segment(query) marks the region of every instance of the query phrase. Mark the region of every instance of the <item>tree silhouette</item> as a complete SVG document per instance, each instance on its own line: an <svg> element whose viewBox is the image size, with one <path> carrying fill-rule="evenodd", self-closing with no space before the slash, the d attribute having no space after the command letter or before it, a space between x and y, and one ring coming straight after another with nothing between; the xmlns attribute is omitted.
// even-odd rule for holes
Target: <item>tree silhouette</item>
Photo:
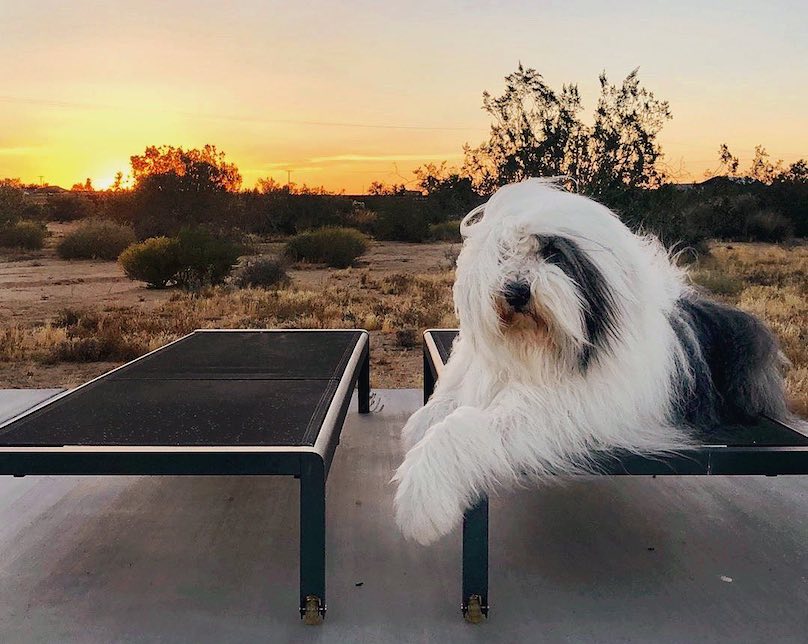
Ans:
<svg viewBox="0 0 808 644"><path fill-rule="evenodd" d="M210 144L200 150L169 146L148 146L143 154L132 156L130 160L134 180L133 203L133 222L136 232L140 238L159 235L172 235L185 226L195 226L201 224L223 227L233 223L235 200L230 198L230 193L239 190L241 183L241 176L235 164L227 162L224 154Z"/></svg>
<svg viewBox="0 0 808 644"><path fill-rule="evenodd" d="M534 176L568 176L575 180L582 191L598 196L616 190L655 187L661 184L664 176L658 164L663 154L656 137L671 115L668 103L656 98L653 93L640 85L637 68L618 85L610 84L604 72L599 76L600 94L592 126L585 125L580 116L583 108L577 84L564 84L560 91L554 91L535 69L522 67L521 62L516 71L506 77L506 92L496 98L486 91L483 95L483 108L492 118L489 139L476 148L466 146L463 172L474 180L475 186L482 192L489 193L501 185Z"/></svg>
<svg viewBox="0 0 808 644"><path fill-rule="evenodd" d="M94 187L93 187L91 178L87 178L84 183L79 182L74 184L71 188L71 191L78 192L94 192Z"/></svg>
<svg viewBox="0 0 808 644"><path fill-rule="evenodd" d="M201 149L193 149L185 150L181 147L167 146L148 146L143 154L129 157L136 189L145 180L154 175L174 174L185 179L181 184L189 190L201 191L222 190L235 192L240 189L242 178L235 164L227 162L225 153L218 150L215 145L206 145Z"/></svg>

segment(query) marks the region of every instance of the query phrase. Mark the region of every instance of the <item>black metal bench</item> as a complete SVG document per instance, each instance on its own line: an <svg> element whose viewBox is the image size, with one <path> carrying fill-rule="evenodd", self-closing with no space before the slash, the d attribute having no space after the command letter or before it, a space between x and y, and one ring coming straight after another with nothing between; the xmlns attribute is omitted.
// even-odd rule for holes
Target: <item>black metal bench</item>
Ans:
<svg viewBox="0 0 808 644"><path fill-rule="evenodd" d="M761 417L753 425L720 427L701 437L701 446L662 456L644 456L620 452L605 453L598 461L598 472L608 475L780 475L808 474L808 436L793 428L772 419ZM462 613L469 621L478 622L489 614L488 585L488 497L482 497L476 505L465 513L462 532ZM428 330L424 333L424 404L431 396L442 368L448 360L458 331L452 329Z"/></svg>
<svg viewBox="0 0 808 644"><path fill-rule="evenodd" d="M293 475L300 479L300 612L307 623L319 623L325 615L325 484L354 387L358 383L359 413L369 412L369 342L367 332L359 330L207 330L195 332L0 424L0 474L181 475Z"/></svg>

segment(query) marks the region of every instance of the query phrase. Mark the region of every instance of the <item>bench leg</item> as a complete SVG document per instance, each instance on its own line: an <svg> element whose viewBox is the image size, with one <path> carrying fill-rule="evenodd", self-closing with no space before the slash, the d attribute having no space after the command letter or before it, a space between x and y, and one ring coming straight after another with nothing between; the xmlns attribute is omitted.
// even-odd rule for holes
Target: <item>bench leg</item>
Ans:
<svg viewBox="0 0 808 644"><path fill-rule="evenodd" d="M308 624L315 625L320 624L325 616L326 608L325 583L325 468L322 459L316 455L301 457L300 494L300 606L301 618Z"/></svg>
<svg viewBox="0 0 808 644"><path fill-rule="evenodd" d="M366 347L361 369L358 379L358 409L359 413L365 414L370 412L370 355L369 348Z"/></svg>
<svg viewBox="0 0 808 644"><path fill-rule="evenodd" d="M488 614L488 497L483 497L474 507L466 511L463 522L462 539L462 611L466 620L472 623L480 623Z"/></svg>
<svg viewBox="0 0 808 644"><path fill-rule="evenodd" d="M423 346L423 372L424 376L423 393L423 404L426 404L434 391L435 384L435 380L432 373L432 368L428 356L426 345Z"/></svg>

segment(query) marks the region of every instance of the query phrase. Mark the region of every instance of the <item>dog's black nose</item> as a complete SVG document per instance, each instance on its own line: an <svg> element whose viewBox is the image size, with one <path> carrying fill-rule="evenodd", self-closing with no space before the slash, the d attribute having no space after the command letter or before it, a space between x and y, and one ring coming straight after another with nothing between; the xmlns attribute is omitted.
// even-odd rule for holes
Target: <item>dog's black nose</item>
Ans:
<svg viewBox="0 0 808 644"><path fill-rule="evenodd" d="M519 310L525 307L529 301L531 296L530 285L526 282L512 282L505 286L503 294L508 304L516 310Z"/></svg>

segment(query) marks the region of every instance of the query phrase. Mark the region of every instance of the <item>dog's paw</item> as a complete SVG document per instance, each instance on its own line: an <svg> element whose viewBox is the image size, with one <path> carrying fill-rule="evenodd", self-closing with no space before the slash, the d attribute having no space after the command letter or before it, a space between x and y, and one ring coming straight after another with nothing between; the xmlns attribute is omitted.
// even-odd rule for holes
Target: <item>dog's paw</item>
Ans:
<svg viewBox="0 0 808 644"><path fill-rule="evenodd" d="M420 445L408 453L407 457L397 471L393 479L398 486L395 498L396 523L405 538L414 540L423 545L429 545L451 531L461 521L463 514L463 504L462 499L438 470L430 466L435 460L424 455L423 451L426 446Z"/></svg>

